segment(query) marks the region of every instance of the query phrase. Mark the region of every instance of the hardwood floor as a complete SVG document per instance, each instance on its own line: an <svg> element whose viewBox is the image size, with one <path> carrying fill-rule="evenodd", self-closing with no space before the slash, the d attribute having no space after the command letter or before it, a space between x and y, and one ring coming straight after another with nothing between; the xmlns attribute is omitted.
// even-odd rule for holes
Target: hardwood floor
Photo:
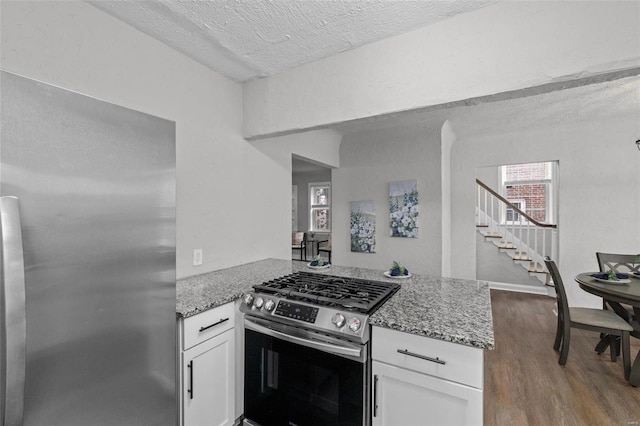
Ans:
<svg viewBox="0 0 640 426"><path fill-rule="evenodd" d="M491 290L495 339L495 349L485 352L484 425L610 425L637 426L640 422L640 388L633 387L624 380L622 360L619 356L617 363L611 362L609 351L599 355L593 350L600 337L596 332L571 329L571 344L567 363L564 367L558 364L559 354L553 348L557 318L553 312L556 307L554 298L523 293ZM632 362L640 347L640 340L631 337Z"/></svg>

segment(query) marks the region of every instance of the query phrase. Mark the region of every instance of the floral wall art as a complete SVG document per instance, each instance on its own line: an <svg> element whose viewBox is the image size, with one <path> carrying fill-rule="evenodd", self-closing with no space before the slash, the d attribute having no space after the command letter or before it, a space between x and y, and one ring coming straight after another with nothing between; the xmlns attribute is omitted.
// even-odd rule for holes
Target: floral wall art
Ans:
<svg viewBox="0 0 640 426"><path fill-rule="evenodd" d="M390 212L390 237L418 238L418 201L417 180L408 180L410 181L391 182L389 194Z"/></svg>
<svg viewBox="0 0 640 426"><path fill-rule="evenodd" d="M375 253L375 214L373 201L351 201L350 206L350 211L351 252Z"/></svg>

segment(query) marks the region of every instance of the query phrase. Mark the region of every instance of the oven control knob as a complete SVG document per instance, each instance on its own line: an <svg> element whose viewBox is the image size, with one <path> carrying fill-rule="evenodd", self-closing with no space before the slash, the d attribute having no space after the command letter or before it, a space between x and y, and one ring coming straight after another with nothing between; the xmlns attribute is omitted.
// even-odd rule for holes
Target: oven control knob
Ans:
<svg viewBox="0 0 640 426"><path fill-rule="evenodd" d="M275 307L275 303L273 300L269 299L265 302L264 308L269 312L272 311Z"/></svg>
<svg viewBox="0 0 640 426"><path fill-rule="evenodd" d="M334 314L331 321L337 328L340 328L344 326L346 321L344 316L342 314L338 313Z"/></svg>
<svg viewBox="0 0 640 426"><path fill-rule="evenodd" d="M243 301L245 305L250 306L253 304L254 298L251 294L246 294L243 299Z"/></svg>
<svg viewBox="0 0 640 426"><path fill-rule="evenodd" d="M255 300L254 305L257 309L261 309L264 303L264 300L260 297L259 297Z"/></svg>
<svg viewBox="0 0 640 426"><path fill-rule="evenodd" d="M361 326L361 321L357 318L354 318L350 319L348 326L351 331L355 333L356 331L357 333Z"/></svg>

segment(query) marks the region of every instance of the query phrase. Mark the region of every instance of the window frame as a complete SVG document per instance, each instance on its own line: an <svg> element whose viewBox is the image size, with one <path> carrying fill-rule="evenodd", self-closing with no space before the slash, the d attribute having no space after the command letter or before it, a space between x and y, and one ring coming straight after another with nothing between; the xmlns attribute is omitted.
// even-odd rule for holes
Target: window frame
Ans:
<svg viewBox="0 0 640 426"><path fill-rule="evenodd" d="M514 224L519 224L521 221L521 214L508 206L505 206L505 216L504 223L509 225ZM508 201L519 209L526 212L526 200L522 199L514 199ZM509 215L511 212L511 220L509 220Z"/></svg>
<svg viewBox="0 0 640 426"><path fill-rule="evenodd" d="M331 182L308 182L308 194L309 216L309 224L308 228L309 232L331 232L331 191ZM314 212L318 210L327 210L327 229L315 229ZM314 192L315 188L327 188L327 204L313 204L314 198Z"/></svg>

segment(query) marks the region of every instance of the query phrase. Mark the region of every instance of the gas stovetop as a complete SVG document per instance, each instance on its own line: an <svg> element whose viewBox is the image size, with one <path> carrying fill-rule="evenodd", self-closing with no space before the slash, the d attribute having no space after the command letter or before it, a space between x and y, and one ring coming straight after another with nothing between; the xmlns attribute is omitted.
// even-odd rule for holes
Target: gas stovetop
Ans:
<svg viewBox="0 0 640 426"><path fill-rule="evenodd" d="M259 293L276 295L291 300L296 300L319 305L341 308L365 314L372 314L387 298L396 291L399 285L393 283L379 282L360 279L326 275L307 272L298 272L253 286L254 290Z"/></svg>
<svg viewBox="0 0 640 426"><path fill-rule="evenodd" d="M320 274L308 272L298 272L252 286L255 290L245 295L240 310L245 314L312 330L333 334L353 340L367 341L368 335L368 317L373 313L400 288L399 284Z"/></svg>

